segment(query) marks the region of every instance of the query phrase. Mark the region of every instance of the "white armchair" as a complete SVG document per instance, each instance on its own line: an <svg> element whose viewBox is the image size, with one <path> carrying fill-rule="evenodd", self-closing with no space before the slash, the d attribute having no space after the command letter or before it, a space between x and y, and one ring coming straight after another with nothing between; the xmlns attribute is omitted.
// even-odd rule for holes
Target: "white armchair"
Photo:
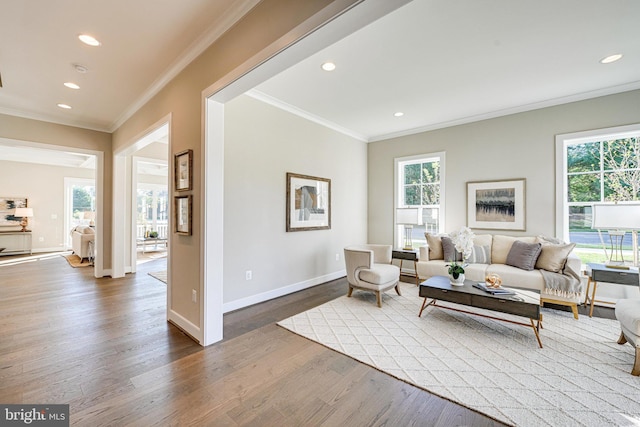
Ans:
<svg viewBox="0 0 640 427"><path fill-rule="evenodd" d="M91 253L90 246L90 242L94 243L95 237L95 232L94 228L87 226L76 226L71 232L72 245L72 249L75 254L83 260L85 258L89 259L95 255Z"/></svg>
<svg viewBox="0 0 640 427"><path fill-rule="evenodd" d="M392 249L391 245L369 245L353 246L345 248L344 252L347 275L349 286L348 297L351 297L353 289L361 289L376 292L378 308L382 306L382 298L381 293L394 287L398 295L400 295L399 283L400 275L400 269L396 266L391 264L392 256Z"/></svg>

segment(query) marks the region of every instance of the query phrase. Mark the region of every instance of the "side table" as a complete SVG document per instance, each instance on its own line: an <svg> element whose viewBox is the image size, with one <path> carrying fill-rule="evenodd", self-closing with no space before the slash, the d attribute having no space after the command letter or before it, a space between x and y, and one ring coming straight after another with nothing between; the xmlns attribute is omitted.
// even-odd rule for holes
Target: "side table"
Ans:
<svg viewBox="0 0 640 427"><path fill-rule="evenodd" d="M589 317L592 317L594 302L598 302L608 304L612 303L595 299L597 286L598 281L602 282L618 284L630 286L640 286L638 269L632 267L629 269L610 268L598 263L588 263L586 271L588 278L584 304L586 305L588 300L590 300L590 308ZM589 291L593 283L593 289L590 297Z"/></svg>
<svg viewBox="0 0 640 427"><path fill-rule="evenodd" d="M403 260L413 261L414 265L415 272L416 284L418 287L420 282L417 270L418 250L392 249L392 259L400 259L400 270L402 271Z"/></svg>

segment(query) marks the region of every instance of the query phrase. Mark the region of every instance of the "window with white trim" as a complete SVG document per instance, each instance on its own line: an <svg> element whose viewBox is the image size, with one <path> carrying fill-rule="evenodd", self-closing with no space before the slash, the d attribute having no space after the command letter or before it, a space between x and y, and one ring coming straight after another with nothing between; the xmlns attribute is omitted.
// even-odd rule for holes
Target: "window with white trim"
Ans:
<svg viewBox="0 0 640 427"><path fill-rule="evenodd" d="M420 224L414 225L411 233L413 247L417 248L426 244L425 232L438 233L444 228L444 152L435 153L395 159L396 208L403 208L407 207L419 209ZM397 247L404 247L405 225L399 225L394 222L395 230L394 242Z"/></svg>
<svg viewBox="0 0 640 427"><path fill-rule="evenodd" d="M602 232L602 240L597 230L592 229L592 204L606 202L624 202L640 200L640 124L558 136L556 140L558 180L557 193L557 226L559 236L568 241L576 243L576 252L584 262L606 262L606 257L602 248L604 243L609 241L606 231ZM627 252L625 259L632 259L630 237L625 237L623 249Z"/></svg>

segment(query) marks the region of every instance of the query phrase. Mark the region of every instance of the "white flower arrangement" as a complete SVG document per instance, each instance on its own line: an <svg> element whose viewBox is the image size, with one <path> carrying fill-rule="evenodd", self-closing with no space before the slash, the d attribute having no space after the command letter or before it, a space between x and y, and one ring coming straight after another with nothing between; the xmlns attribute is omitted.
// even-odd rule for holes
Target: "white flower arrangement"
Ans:
<svg viewBox="0 0 640 427"><path fill-rule="evenodd" d="M465 226L460 229L460 230L452 232L450 235L455 247L457 251L463 254L463 258L464 260L468 259L471 255L473 248L473 240L475 235L469 228Z"/></svg>

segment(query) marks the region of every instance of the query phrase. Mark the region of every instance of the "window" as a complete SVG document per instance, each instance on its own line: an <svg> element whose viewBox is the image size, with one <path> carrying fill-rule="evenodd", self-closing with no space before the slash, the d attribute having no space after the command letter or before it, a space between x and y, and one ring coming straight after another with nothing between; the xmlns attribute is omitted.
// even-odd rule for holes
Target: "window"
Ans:
<svg viewBox="0 0 640 427"><path fill-rule="evenodd" d="M150 232L154 231L158 233L158 237L167 238L168 224L169 197L166 185L139 184L137 191L137 215L136 219L137 227L137 237L144 237Z"/></svg>
<svg viewBox="0 0 640 427"><path fill-rule="evenodd" d="M610 242L606 231L602 231L602 242L597 230L591 229L592 215L592 207L593 203L635 201L640 200L640 125L625 127L558 136L557 141L559 176L563 177L557 189L558 211L558 229L562 238L577 244L576 251L584 263L591 262L602 262L607 259L602 244ZM632 259L631 240L628 235L624 241L625 259Z"/></svg>
<svg viewBox="0 0 640 427"><path fill-rule="evenodd" d="M413 246L415 248L426 244L424 232L437 233L444 228L444 152L403 158L395 159L396 195L396 208L410 207L419 209L420 225L414 225L411 233ZM404 244L405 225L395 225L395 245L401 248Z"/></svg>

